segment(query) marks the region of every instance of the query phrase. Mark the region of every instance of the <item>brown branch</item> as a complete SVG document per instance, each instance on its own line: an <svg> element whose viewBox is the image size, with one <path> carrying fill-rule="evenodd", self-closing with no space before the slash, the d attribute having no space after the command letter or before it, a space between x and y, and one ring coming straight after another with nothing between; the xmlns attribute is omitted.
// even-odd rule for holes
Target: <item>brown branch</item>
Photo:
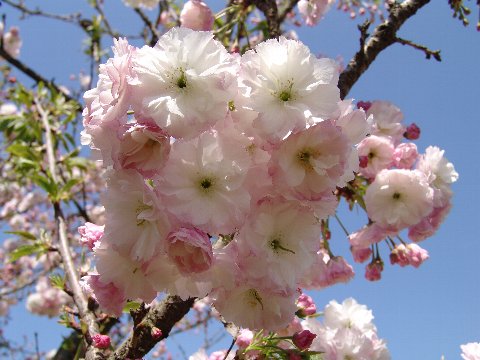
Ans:
<svg viewBox="0 0 480 360"><path fill-rule="evenodd" d="M168 295L161 303L150 308L141 322L134 328L133 333L115 352L109 359L112 360L123 360L128 358L133 359L141 358L146 354L160 341L168 337L170 332L174 325L188 313L194 302L195 298L191 298L184 300L177 296ZM152 335L152 330L154 327L162 330L162 336L154 338Z"/></svg>
<svg viewBox="0 0 480 360"><path fill-rule="evenodd" d="M283 8L278 17L278 21L280 24L283 23L283 22L287 16L293 9L297 4L300 1L298 0L289 0L287 3L286 7Z"/></svg>
<svg viewBox="0 0 480 360"><path fill-rule="evenodd" d="M3 2L20 11L21 11L23 16L27 15L34 16L39 16L71 23L79 23L81 17L81 13L75 13L67 15L61 15L57 14L47 13L38 9L33 10L26 7L21 3L17 3L10 0L1 0Z"/></svg>
<svg viewBox="0 0 480 360"><path fill-rule="evenodd" d="M440 50L435 50L437 51L431 50L425 46L417 44L409 40L404 39L402 38L396 37L396 42L401 44L404 45L412 47L425 53L426 59L430 59L432 57L436 60L440 62L441 62L441 59Z"/></svg>
<svg viewBox="0 0 480 360"><path fill-rule="evenodd" d="M350 61L346 69L340 74L339 85L342 100L349 92L352 87L360 77L368 68L378 55L382 51L389 46L397 42L397 32L406 20L411 17L422 7L427 4L431 0L407 0L401 3L394 2L391 6L388 19L380 25L376 27L370 38L365 42L366 38L361 39L361 45L359 50Z"/></svg>
<svg viewBox="0 0 480 360"><path fill-rule="evenodd" d="M119 38L119 34L117 32L113 30L107 18L104 13L102 6L99 2L98 0L94 0L93 6L98 13L101 17L103 23L104 23L106 31L109 35L115 38Z"/></svg>
<svg viewBox="0 0 480 360"><path fill-rule="evenodd" d="M73 98L62 90L52 81L46 79L35 71L19 60L13 57L5 50L3 45L3 41L0 41L0 57L29 77L37 83L37 84L41 82L45 84L48 87L63 95L67 101L71 101L76 103L77 107L77 111L81 113L83 108L78 101Z"/></svg>
<svg viewBox="0 0 480 360"><path fill-rule="evenodd" d="M151 34L151 38L149 44L150 46L154 46L158 40L160 36L160 34L153 23L151 21L148 17L142 10L138 8L134 8L134 10L140 17L144 23L146 27L150 30Z"/></svg>
<svg viewBox="0 0 480 360"><path fill-rule="evenodd" d="M257 8L263 12L266 19L269 33L269 38L278 38L280 34L280 23L278 17L278 10L277 5L275 0L253 0L253 2Z"/></svg>

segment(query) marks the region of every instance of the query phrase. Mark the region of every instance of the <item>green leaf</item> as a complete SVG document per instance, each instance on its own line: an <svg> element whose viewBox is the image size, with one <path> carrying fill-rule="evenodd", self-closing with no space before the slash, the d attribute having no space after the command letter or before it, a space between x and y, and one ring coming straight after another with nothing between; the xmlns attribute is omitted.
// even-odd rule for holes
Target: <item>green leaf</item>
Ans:
<svg viewBox="0 0 480 360"><path fill-rule="evenodd" d="M48 193L52 198L56 198L58 193L58 188L53 179L37 174L32 176L32 180L40 187Z"/></svg>
<svg viewBox="0 0 480 360"><path fill-rule="evenodd" d="M128 313L132 310L137 310L141 305L141 303L139 302L134 301L130 301L124 306L123 311L124 313Z"/></svg>
<svg viewBox="0 0 480 360"><path fill-rule="evenodd" d="M61 275L57 274L52 274L50 277L51 285L61 290L63 290L65 287L65 280Z"/></svg>
<svg viewBox="0 0 480 360"><path fill-rule="evenodd" d="M24 256L31 255L37 253L41 253L45 252L47 248L45 244L43 243L38 242L36 243L27 245L23 245L18 247L10 253L10 257L9 262L13 262Z"/></svg>
<svg viewBox="0 0 480 360"><path fill-rule="evenodd" d="M72 179L68 180L61 190L59 197L60 199L64 200L68 200L71 196L70 192L73 187L78 184L81 183L81 179L77 179L79 178L75 179Z"/></svg>
<svg viewBox="0 0 480 360"><path fill-rule="evenodd" d="M23 144L17 143L11 145L5 150L15 156L17 156L21 158L25 158L31 160L35 160L38 158L35 153L31 150L31 147Z"/></svg>
<svg viewBox="0 0 480 360"><path fill-rule="evenodd" d="M37 238L36 236L26 231L7 231L4 233L9 234L17 235L29 240L36 240Z"/></svg>

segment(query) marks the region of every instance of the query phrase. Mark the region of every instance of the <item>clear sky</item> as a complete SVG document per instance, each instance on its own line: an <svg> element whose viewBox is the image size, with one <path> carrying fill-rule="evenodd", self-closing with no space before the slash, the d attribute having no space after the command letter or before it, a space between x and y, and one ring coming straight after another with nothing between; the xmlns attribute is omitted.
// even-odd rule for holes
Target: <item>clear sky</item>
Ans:
<svg viewBox="0 0 480 360"><path fill-rule="evenodd" d="M382 280L371 284L363 278L363 266L355 267L358 276L347 285L338 285L314 294L319 309L332 299L342 300L351 296L372 309L379 336L386 339L393 360L439 360L443 353L446 360L460 359L460 344L480 340L480 283L478 275L480 264L480 241L474 226L480 223L477 207L480 203L478 184L480 177L479 125L480 35L473 25L465 29L458 20L453 19L446 0L434 0L407 22L399 33L401 37L442 51L442 63L426 59L422 52L396 44L383 52L353 88L349 96L359 100L383 99L393 102L404 112L406 123L416 122L422 129L421 139L416 142L422 152L428 145L436 145L446 150L446 156L455 166L460 178L454 186L453 210L436 235L420 244L430 252L430 259L418 269L386 265ZM39 18L18 21L18 13L2 4L0 12L7 12L7 25L20 25L24 45L21 51L21 59L48 78L55 78L57 83L72 84L68 77L81 69L89 71L80 47L81 31L74 27ZM332 9L318 27L297 29L300 37L313 51L333 57L342 56L347 63L358 47L358 31L355 26L362 20L350 20L347 14ZM43 350L57 347L60 339L55 321L35 320L22 314L23 321L13 321L5 331L11 335L31 334L40 330L40 344ZM135 13L123 8L119 0L107 1L107 14L112 14L113 24L128 24L130 33L134 33L140 28ZM332 245L335 252L346 257L353 264L344 233L338 230L333 233ZM366 215L342 212L341 216L350 231L354 231L366 222ZM37 3L54 12L67 12L73 9L70 2L48 0ZM382 247L385 263L388 259L387 249ZM16 308L14 316L25 311L20 308ZM29 328L23 325L29 320Z"/></svg>

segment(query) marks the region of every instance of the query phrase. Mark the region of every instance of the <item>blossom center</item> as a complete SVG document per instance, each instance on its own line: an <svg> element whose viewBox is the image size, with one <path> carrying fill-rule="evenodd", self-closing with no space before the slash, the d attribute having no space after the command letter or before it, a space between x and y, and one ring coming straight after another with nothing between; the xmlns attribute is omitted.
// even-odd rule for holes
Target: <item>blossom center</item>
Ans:
<svg viewBox="0 0 480 360"><path fill-rule="evenodd" d="M393 199L395 200L399 200L401 198L401 194L397 192L395 192L392 196Z"/></svg>
<svg viewBox="0 0 480 360"><path fill-rule="evenodd" d="M291 80L289 80L286 86L281 86L282 90L281 90L277 93L276 94L277 96L281 101L286 102L293 99L294 96L292 88L293 86L293 81Z"/></svg>
<svg viewBox="0 0 480 360"><path fill-rule="evenodd" d="M248 305L252 308L256 308L258 304L259 305L260 305L263 311L263 303L262 299L258 293L257 290L253 289L248 289L245 294L245 298L244 298L247 305Z"/></svg>
<svg viewBox="0 0 480 360"><path fill-rule="evenodd" d="M215 178L211 177L204 177L200 179L199 183L201 192L205 194L208 194L212 192L215 185Z"/></svg>
<svg viewBox="0 0 480 360"><path fill-rule="evenodd" d="M298 152L296 157L298 162L305 170L309 171L313 170L313 167L311 163L311 159L318 155L313 149L309 148L304 148Z"/></svg>
<svg viewBox="0 0 480 360"><path fill-rule="evenodd" d="M181 68L179 69L180 75L180 76L176 81L176 85L181 89L185 88L187 85L187 80L185 75L185 71Z"/></svg>
<svg viewBox="0 0 480 360"><path fill-rule="evenodd" d="M295 254L295 252L294 251L283 246L281 242L282 238L282 235L280 234L276 234L278 235L274 235L270 240L268 244L271 249L276 253L279 253L279 251L283 251L293 253L291 254Z"/></svg>
<svg viewBox="0 0 480 360"><path fill-rule="evenodd" d="M139 218L137 217L143 212L147 210L151 210L152 208L152 207L143 203L140 203L138 207L137 207L135 211L137 220L136 219L136 224L137 226L141 226L148 220Z"/></svg>

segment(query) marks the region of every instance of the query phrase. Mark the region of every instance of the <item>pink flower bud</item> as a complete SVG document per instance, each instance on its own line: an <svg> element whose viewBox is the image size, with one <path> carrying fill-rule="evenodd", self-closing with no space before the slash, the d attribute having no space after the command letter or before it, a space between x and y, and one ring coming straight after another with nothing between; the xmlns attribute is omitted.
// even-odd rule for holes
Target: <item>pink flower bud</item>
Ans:
<svg viewBox="0 0 480 360"><path fill-rule="evenodd" d="M370 281L377 281L381 279L381 273L383 270L383 262L380 260L375 260L367 265L365 274L365 278Z"/></svg>
<svg viewBox="0 0 480 360"><path fill-rule="evenodd" d="M95 334L92 338L93 346L100 349L106 349L110 347L110 337L107 335Z"/></svg>
<svg viewBox="0 0 480 360"><path fill-rule="evenodd" d="M415 140L419 138L421 132L419 127L414 123L412 123L412 124L408 126L404 134L403 133L404 137L410 140Z"/></svg>
<svg viewBox="0 0 480 360"><path fill-rule="evenodd" d="M301 355L291 350L287 350L288 352L288 360L302 360L302 359Z"/></svg>
<svg viewBox="0 0 480 360"><path fill-rule="evenodd" d="M359 263L363 263L364 262L371 256L372 252L372 251L369 247L363 248L359 247L351 246L350 250L351 250L353 257L355 262Z"/></svg>
<svg viewBox="0 0 480 360"><path fill-rule="evenodd" d="M213 259L213 252L210 240L207 234L199 229L195 228L181 228L176 231L170 233L167 238L168 255L175 263L180 271L184 274L199 273L207 270L211 267Z"/></svg>
<svg viewBox="0 0 480 360"><path fill-rule="evenodd" d="M163 334L162 330L156 327L153 327L151 330L151 334L152 338L156 340L160 339L163 335Z"/></svg>
<svg viewBox="0 0 480 360"><path fill-rule="evenodd" d="M426 260L429 258L428 252L424 249L417 245L418 244L411 244L407 245L407 249L406 256L409 262L409 264L417 268Z"/></svg>
<svg viewBox="0 0 480 360"><path fill-rule="evenodd" d="M366 168L368 165L369 160L368 156L359 156L359 167L362 168Z"/></svg>
<svg viewBox="0 0 480 360"><path fill-rule="evenodd" d="M293 335L292 340L295 346L301 350L304 350L309 348L316 337L317 335L312 333L308 330L305 330L298 332Z"/></svg>
<svg viewBox="0 0 480 360"><path fill-rule="evenodd" d="M349 265L343 257L339 256L335 256L328 261L327 265L328 283L330 284L334 284L342 282L344 283L350 281L354 275L354 271L351 265Z"/></svg>
<svg viewBox="0 0 480 360"><path fill-rule="evenodd" d="M372 103L367 101L358 101L357 104L357 108L362 109L366 112L366 111L370 110L369 109L372 105Z"/></svg>
<svg viewBox="0 0 480 360"><path fill-rule="evenodd" d="M393 249L390 255L390 262L393 266L393 264L398 264L402 267L403 267L409 264L408 260L406 256L407 249L406 248L402 243L401 245L399 245Z"/></svg>
<svg viewBox="0 0 480 360"><path fill-rule="evenodd" d="M411 143L400 143L395 149L393 155L393 162L396 167L402 169L411 169L418 157L418 153L416 144Z"/></svg>
<svg viewBox="0 0 480 360"><path fill-rule="evenodd" d="M211 30L213 27L214 18L212 12L208 6L203 2L199 0L191 0L186 2L180 14L180 21L182 26L192 29L192 30L205 31Z"/></svg>
<svg viewBox="0 0 480 360"><path fill-rule="evenodd" d="M253 339L253 332L247 329L242 329L236 339L235 344L241 349L247 348L251 343Z"/></svg>
<svg viewBox="0 0 480 360"><path fill-rule="evenodd" d="M304 317L312 315L316 313L316 306L311 297L305 294L301 294L298 299L297 302L297 306L299 310L297 311L297 315L300 317Z"/></svg>

